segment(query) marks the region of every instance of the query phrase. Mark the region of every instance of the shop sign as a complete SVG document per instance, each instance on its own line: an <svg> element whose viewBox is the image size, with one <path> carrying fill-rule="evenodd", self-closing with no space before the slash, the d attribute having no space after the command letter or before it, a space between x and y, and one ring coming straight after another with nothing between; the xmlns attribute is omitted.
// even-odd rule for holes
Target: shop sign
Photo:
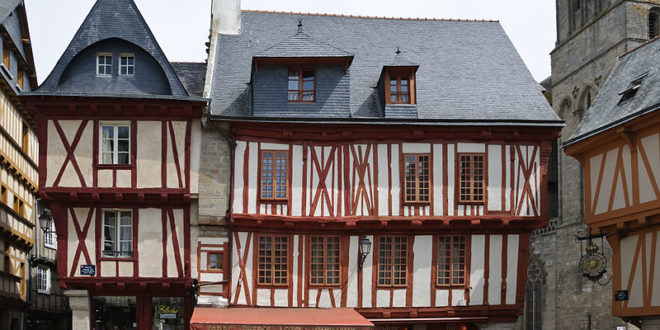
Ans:
<svg viewBox="0 0 660 330"><path fill-rule="evenodd" d="M95 274L95 265L81 265L80 267L80 271L81 275L85 275L94 276Z"/></svg>
<svg viewBox="0 0 660 330"><path fill-rule="evenodd" d="M628 299L628 290L617 290L615 293L615 301L627 301Z"/></svg>
<svg viewBox="0 0 660 330"><path fill-rule="evenodd" d="M159 305L158 310L159 315L160 319L177 319L177 317L178 309L174 307L170 306L163 305Z"/></svg>

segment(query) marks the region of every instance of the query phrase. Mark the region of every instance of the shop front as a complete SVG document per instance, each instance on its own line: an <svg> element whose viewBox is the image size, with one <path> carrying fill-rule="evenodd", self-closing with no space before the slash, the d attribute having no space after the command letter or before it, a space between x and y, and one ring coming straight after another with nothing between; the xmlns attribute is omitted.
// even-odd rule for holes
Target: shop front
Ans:
<svg viewBox="0 0 660 330"><path fill-rule="evenodd" d="M131 330L135 329L148 330L182 330L189 329L189 322L192 311L192 299L191 295L171 296L156 296L144 294L128 295L121 295L115 294L91 295L91 329L96 330Z"/></svg>

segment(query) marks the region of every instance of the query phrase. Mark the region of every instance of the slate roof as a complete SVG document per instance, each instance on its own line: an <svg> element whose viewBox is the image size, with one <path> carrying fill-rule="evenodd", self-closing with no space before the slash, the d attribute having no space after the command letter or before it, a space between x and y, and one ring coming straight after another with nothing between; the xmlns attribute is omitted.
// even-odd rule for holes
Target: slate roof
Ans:
<svg viewBox="0 0 660 330"><path fill-rule="evenodd" d="M567 146L588 138L606 130L660 109L660 56L660 38L656 38L621 56L589 109L572 137L563 144ZM621 93L631 87L631 81L645 74L641 84L634 96L629 99L620 102L621 98Z"/></svg>
<svg viewBox="0 0 660 330"><path fill-rule="evenodd" d="M160 65L166 76L170 86L172 94L166 97L171 98L188 98L188 94L179 80L170 64L133 0L97 0L65 51L48 77L39 88L30 94L45 95L57 95L70 94L59 89L60 78L69 64L75 56L89 46L106 39L117 38L134 44L141 48L154 58L156 62ZM145 93L141 94L137 89L131 90L130 95L126 95L126 91L120 90L120 86L109 86L100 91L91 87L87 91L83 87L76 91L75 96L91 95L96 96L134 96L143 95L149 97L156 97ZM79 86L86 85L79 82ZM95 86L90 82L89 86Z"/></svg>
<svg viewBox="0 0 660 330"><path fill-rule="evenodd" d="M324 57L352 57L352 54L330 45L312 38L307 34L304 33L302 22L299 22L297 32L292 36L256 54L255 57L260 58L301 58Z"/></svg>
<svg viewBox="0 0 660 330"><path fill-rule="evenodd" d="M5 19L23 0L0 0L0 21L4 21Z"/></svg>
<svg viewBox="0 0 660 330"><path fill-rule="evenodd" d="M206 63L202 62L171 62L172 65L179 79L182 83L190 96L202 96L204 88L204 84L206 69Z"/></svg>
<svg viewBox="0 0 660 330"><path fill-rule="evenodd" d="M417 118L395 120L396 122L425 121L464 124L474 124L478 121L491 125L563 125L541 94L542 88L533 78L499 23L494 21L471 21L375 18L309 14L243 11L241 15L240 35L218 35L211 93L211 114L218 118L259 120L251 116L249 87L253 56L260 56L295 33L299 17L303 18L304 32L314 40L320 40L355 56L350 69L350 106L349 119L357 121L389 121L380 109L377 86L383 66L391 64L398 47L408 62L418 64L419 68L416 74ZM263 120L276 120L279 114L275 113L268 118ZM279 120L306 120L306 118L285 118ZM327 120L348 120L329 116ZM287 52L296 53L295 44Z"/></svg>

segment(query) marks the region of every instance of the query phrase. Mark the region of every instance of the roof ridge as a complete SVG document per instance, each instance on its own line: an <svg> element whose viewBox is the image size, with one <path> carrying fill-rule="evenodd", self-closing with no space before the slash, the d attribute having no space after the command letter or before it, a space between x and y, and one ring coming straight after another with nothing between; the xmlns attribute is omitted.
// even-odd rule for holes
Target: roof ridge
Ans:
<svg viewBox="0 0 660 330"><path fill-rule="evenodd" d="M242 9L241 12L257 13L278 14L300 15L321 16L352 18L382 19L389 20L399 20L422 21L438 21L461 22L499 22L499 20L481 19L464 19L442 18L426 18L404 17L397 17L375 16L355 15L339 14L317 13L294 12L261 10Z"/></svg>
<svg viewBox="0 0 660 330"><path fill-rule="evenodd" d="M659 39L660 39L660 34L652 39L650 39L647 41L625 52L618 56L618 58L621 58L643 47Z"/></svg>

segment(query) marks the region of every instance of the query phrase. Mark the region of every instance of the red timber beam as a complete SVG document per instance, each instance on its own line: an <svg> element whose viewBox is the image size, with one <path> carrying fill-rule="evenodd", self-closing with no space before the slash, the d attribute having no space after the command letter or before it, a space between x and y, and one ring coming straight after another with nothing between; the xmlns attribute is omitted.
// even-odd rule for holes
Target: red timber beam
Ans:
<svg viewBox="0 0 660 330"><path fill-rule="evenodd" d="M467 142L513 141L517 144L535 144L542 140L554 140L559 136L560 128L556 127L533 127L521 125L517 126L495 127L456 126L430 125L386 125L348 124L306 123L302 124L288 123L280 123L234 122L232 126L233 133L237 140L256 142L269 142L286 141L290 143L306 143L335 144L339 142L356 141L363 143L385 143L407 141L418 141L459 140Z"/></svg>
<svg viewBox="0 0 660 330"><path fill-rule="evenodd" d="M470 216L439 217L433 216L408 217L404 216L381 216L327 217L266 215L260 214L233 214L231 220L235 229L249 231L257 229L280 229L285 227L289 230L321 230L352 231L358 229L373 230L377 231L388 230L423 231L431 229L455 229L476 230L487 229L491 232L501 230L506 232L511 230L524 231L530 231L547 226L548 217L496 216L487 215L474 217Z"/></svg>

